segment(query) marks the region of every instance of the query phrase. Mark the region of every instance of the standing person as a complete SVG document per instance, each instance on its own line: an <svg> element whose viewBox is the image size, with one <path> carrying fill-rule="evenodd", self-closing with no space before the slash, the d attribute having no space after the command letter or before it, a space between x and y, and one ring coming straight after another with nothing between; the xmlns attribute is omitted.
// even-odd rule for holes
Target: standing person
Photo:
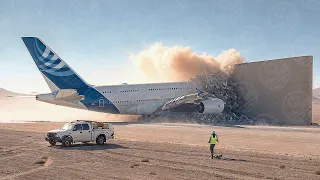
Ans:
<svg viewBox="0 0 320 180"><path fill-rule="evenodd" d="M213 159L214 153L214 149L216 142L219 142L217 134L216 135L215 131L213 131L209 139L208 143L210 143L210 150L212 159Z"/></svg>

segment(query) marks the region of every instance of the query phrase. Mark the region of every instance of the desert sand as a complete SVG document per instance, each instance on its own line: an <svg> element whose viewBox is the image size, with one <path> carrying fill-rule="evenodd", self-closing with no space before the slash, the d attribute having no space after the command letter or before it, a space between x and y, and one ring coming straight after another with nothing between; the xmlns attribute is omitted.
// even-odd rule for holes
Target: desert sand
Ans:
<svg viewBox="0 0 320 180"><path fill-rule="evenodd" d="M229 127L186 124L141 124L115 123L116 138L101 146L93 144L76 144L68 148L64 148L59 145L51 146L44 139L47 131L61 127L63 123L0 123L0 160L0 179L320 179L320 167L320 128L314 127L277 127L255 126L241 126ZM207 142L212 129L218 133L220 142L216 145L216 153L224 155L222 159L211 159Z"/></svg>

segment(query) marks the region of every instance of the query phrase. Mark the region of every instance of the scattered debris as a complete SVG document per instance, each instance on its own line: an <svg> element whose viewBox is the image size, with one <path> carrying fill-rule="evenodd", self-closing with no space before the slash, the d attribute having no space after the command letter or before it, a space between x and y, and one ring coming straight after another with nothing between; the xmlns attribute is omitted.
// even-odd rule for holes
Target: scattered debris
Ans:
<svg viewBox="0 0 320 180"><path fill-rule="evenodd" d="M35 162L35 164L39 164L43 165L47 162L48 158L48 157L45 156Z"/></svg>
<svg viewBox="0 0 320 180"><path fill-rule="evenodd" d="M281 169L285 169L285 165L281 165L280 167Z"/></svg>
<svg viewBox="0 0 320 180"><path fill-rule="evenodd" d="M226 103L225 108L223 112L219 114L199 114L196 110L189 112L177 112L174 110L161 112L158 116L140 116L138 120L145 122L178 122L208 124L224 125L227 124L231 125L242 124L255 124L255 121L243 115L236 112L236 109L242 105L244 101L239 92L238 85L229 77L232 77L217 69L214 73L203 75L198 75L194 78L189 80L198 87L211 94L215 97L222 99ZM176 109L180 107L174 108Z"/></svg>
<svg viewBox="0 0 320 180"><path fill-rule="evenodd" d="M222 155L214 155L214 158L221 159L222 157Z"/></svg>
<svg viewBox="0 0 320 180"><path fill-rule="evenodd" d="M43 157L35 162L35 164L39 164L45 166L46 167L52 164L53 162L53 161L50 157L44 156Z"/></svg>
<svg viewBox="0 0 320 180"><path fill-rule="evenodd" d="M135 166L139 166L139 164L137 163L134 164L129 167L134 168Z"/></svg>
<svg viewBox="0 0 320 180"><path fill-rule="evenodd" d="M142 159L141 162L149 162L149 159Z"/></svg>

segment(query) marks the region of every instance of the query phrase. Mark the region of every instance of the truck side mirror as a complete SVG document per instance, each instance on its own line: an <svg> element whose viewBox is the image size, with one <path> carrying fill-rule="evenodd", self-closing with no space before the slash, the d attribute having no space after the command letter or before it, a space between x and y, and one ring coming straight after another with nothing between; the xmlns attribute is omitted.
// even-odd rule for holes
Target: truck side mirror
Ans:
<svg viewBox="0 0 320 180"><path fill-rule="evenodd" d="M73 131L76 131L77 130L75 126L73 129Z"/></svg>

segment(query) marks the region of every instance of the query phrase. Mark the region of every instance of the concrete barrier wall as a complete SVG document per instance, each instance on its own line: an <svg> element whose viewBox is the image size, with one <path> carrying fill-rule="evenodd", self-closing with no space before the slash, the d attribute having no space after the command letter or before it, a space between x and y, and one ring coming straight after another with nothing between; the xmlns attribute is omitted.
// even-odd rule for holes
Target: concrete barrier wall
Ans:
<svg viewBox="0 0 320 180"><path fill-rule="evenodd" d="M240 85L238 90L244 98L245 102L237 111L252 118L259 120L259 122L269 122L294 125L310 125L312 122L312 92L313 60L313 56L303 56L301 57L295 57L263 61L259 62L245 63L237 66L234 74L232 78Z"/></svg>

